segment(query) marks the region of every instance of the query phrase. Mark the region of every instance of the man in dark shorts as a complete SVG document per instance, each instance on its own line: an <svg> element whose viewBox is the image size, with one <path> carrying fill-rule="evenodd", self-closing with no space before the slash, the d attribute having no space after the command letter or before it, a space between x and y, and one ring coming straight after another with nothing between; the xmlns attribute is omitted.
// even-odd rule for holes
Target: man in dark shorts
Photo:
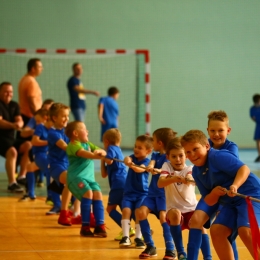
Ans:
<svg viewBox="0 0 260 260"><path fill-rule="evenodd" d="M19 107L18 102L12 101L13 93L13 88L10 82L2 82L0 85L0 155L6 158L5 166L8 178L8 191L15 192L23 192L23 190L17 183L15 176L16 165L19 155L20 167L20 172L17 180L24 179L26 174L26 167L29 162L28 152L31 148L31 144L27 141L22 143L22 142L15 139L15 131L18 130L18 131L22 128L24 123L21 116Z"/></svg>

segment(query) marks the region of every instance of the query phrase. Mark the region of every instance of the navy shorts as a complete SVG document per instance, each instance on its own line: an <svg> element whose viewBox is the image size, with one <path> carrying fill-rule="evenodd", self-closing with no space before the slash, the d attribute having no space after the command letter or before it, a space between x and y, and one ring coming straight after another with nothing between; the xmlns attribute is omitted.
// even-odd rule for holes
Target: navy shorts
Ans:
<svg viewBox="0 0 260 260"><path fill-rule="evenodd" d="M209 229L212 223L215 218L216 214L218 211L219 207L219 203L216 204L212 206L207 205L204 200L205 199L201 198L198 203L195 210L199 210L203 211L208 215L209 219L204 225L204 228Z"/></svg>
<svg viewBox="0 0 260 260"><path fill-rule="evenodd" d="M121 205L122 203L124 190L122 189L118 189L116 190L110 190L108 198L108 205L119 205L121 209Z"/></svg>
<svg viewBox="0 0 260 260"><path fill-rule="evenodd" d="M50 166L50 174L53 179L57 182L59 183L60 182L59 180L59 176L60 176L62 172L67 171L68 165L56 164L54 164Z"/></svg>
<svg viewBox="0 0 260 260"><path fill-rule="evenodd" d="M145 199L146 195L142 195L144 196L123 196L122 205L122 209L126 208L130 208L133 213L136 210L134 209L140 208L142 204L144 199Z"/></svg>
<svg viewBox="0 0 260 260"><path fill-rule="evenodd" d="M160 211L166 211L166 198L164 197L146 197L143 202L141 206L145 206L151 210L151 214L152 212L158 219L159 217Z"/></svg>
<svg viewBox="0 0 260 260"><path fill-rule="evenodd" d="M49 170L48 167L48 163L47 154L39 153L37 153L36 155L35 153L34 160L36 164L40 169L43 173L45 173Z"/></svg>

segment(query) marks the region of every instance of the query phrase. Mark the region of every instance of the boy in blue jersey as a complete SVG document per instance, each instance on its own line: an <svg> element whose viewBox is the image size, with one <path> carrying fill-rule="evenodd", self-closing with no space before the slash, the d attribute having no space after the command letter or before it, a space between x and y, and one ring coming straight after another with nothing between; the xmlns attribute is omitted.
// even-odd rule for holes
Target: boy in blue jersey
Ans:
<svg viewBox="0 0 260 260"><path fill-rule="evenodd" d="M176 136L176 132L169 128L159 128L153 132L153 148L155 152L152 153L151 160L147 168L147 171L151 172L152 176L147 197L144 200L140 208L136 212L137 219L139 219L139 221L144 240L147 247L138 257L142 259L157 255L153 240L151 235L149 223L147 219L149 213L153 213L159 219L163 229L163 233L166 249L164 260L172 260L177 258L174 252L174 245L169 226L166 221L166 208L165 193L164 188L159 188L157 184L160 174L154 171L154 168L161 168L164 162L168 161L166 157L166 147L168 142Z"/></svg>
<svg viewBox="0 0 260 260"><path fill-rule="evenodd" d="M123 198L122 205L122 219L121 223L123 232L123 236L119 244L120 248L131 246L131 241L129 237L130 219L132 214L135 214L136 209L137 209L141 206L144 199L148 193L148 180L149 174L146 169L140 168L143 167L147 167L149 163L149 159L147 157L152 151L152 138L146 135L141 135L136 138L134 150L134 154L128 157L125 157L124 162L129 168L124 191L125 191ZM135 226L136 230L135 247L143 249L145 246L141 238L142 236L138 218L136 218L136 222ZM141 167L136 167L137 166L141 166Z"/></svg>
<svg viewBox="0 0 260 260"><path fill-rule="evenodd" d="M211 227L211 236L214 247L218 255L219 259L234 260L234 254L228 238L232 234L233 230L238 229L238 234L252 256L254 257L251 232L249 225L246 200L233 194L238 192L247 196L252 196L260 200L260 179L250 172L249 168L232 153L227 150L216 150L211 148L205 135L201 130L189 130L181 139L181 143L184 148L187 157L194 165L192 173L197 186L206 204L210 206L216 205L219 203L223 206L220 211ZM189 223L190 228L188 244L188 260L194 260L198 258L198 253L201 243L201 236L202 222L206 223L208 216L202 211L196 209ZM260 205L253 202L255 214L259 225L260 225ZM257 254L260 256L260 252Z"/></svg>
<svg viewBox="0 0 260 260"><path fill-rule="evenodd" d="M67 169L69 164L68 159L66 152L67 145L69 142L69 138L66 136L64 131L66 126L69 119L69 107L61 103L54 103L50 109L50 118L53 122L53 127L49 129L48 138L48 159L50 168L50 173L51 177L55 180L57 184L64 184L64 188L62 192L61 210L58 221L59 225L70 226L71 224L71 218L69 214L68 208L71 197L71 193L68 188L66 184L67 180ZM76 209L79 208L79 202L76 200L74 204L74 210L78 210Z"/></svg>
<svg viewBox="0 0 260 260"><path fill-rule="evenodd" d="M257 159L256 157L255 162L260 162L260 96L259 94L255 94L253 97L253 101L254 105L250 108L250 116L252 120L256 123L255 128L254 137L255 142L256 140L256 145L258 154Z"/></svg>
<svg viewBox="0 0 260 260"><path fill-rule="evenodd" d="M66 149L69 160L69 164L67 178L67 184L69 189L72 193L81 203L81 208L82 226L80 232L81 236L90 237L96 236L103 237L107 237L104 222L104 209L102 201L102 195L99 184L95 180L94 167L94 163L93 159L100 159L107 154L106 152L88 141L88 131L84 123L80 121L75 121L68 124L66 128L66 135L71 139ZM93 205L93 211L96 222L96 226L93 233L90 229L90 221L91 205Z"/></svg>
<svg viewBox="0 0 260 260"><path fill-rule="evenodd" d="M121 138L121 134L119 130L115 128L111 128L104 133L103 137L103 141L105 149L107 153L106 157L101 161L101 174L103 178L109 177L108 178L110 190L109 194L108 199L107 211L109 215L121 229L121 225L122 216L116 209L118 205L121 210L121 207L123 196L127 173L126 167L124 163L112 159L124 160L123 154L120 148ZM122 240L122 232L120 232L119 236L114 239L116 240ZM130 228L130 236L133 236L135 233L134 229Z"/></svg>
<svg viewBox="0 0 260 260"><path fill-rule="evenodd" d="M108 96L106 97L102 97L99 99L98 108L98 113L99 119L101 123L101 141L103 141L103 135L105 131L111 128L117 128L118 126L118 120L119 112L118 103L115 101L118 99L119 95L119 90L115 87L110 87L108 90Z"/></svg>

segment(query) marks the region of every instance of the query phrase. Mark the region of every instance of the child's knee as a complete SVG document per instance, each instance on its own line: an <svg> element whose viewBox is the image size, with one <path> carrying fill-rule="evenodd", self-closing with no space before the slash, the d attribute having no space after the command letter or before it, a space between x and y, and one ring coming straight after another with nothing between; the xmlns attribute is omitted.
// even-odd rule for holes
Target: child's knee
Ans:
<svg viewBox="0 0 260 260"><path fill-rule="evenodd" d="M147 210L143 207L139 208L135 210L135 214L137 219L142 220L147 219L148 214Z"/></svg>
<svg viewBox="0 0 260 260"><path fill-rule="evenodd" d="M171 224L176 223L176 221L180 223L181 217L181 212L177 209L172 209L167 213L167 217Z"/></svg>

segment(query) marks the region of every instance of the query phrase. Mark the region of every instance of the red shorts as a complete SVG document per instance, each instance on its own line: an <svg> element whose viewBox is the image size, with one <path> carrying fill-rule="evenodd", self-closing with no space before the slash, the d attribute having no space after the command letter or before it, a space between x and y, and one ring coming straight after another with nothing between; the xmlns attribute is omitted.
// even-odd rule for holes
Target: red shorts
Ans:
<svg viewBox="0 0 260 260"><path fill-rule="evenodd" d="M192 212L182 213L181 214L181 221L180 223L182 230L187 229L189 229L189 226L188 225L191 218L194 212L195 211L190 211ZM169 226L170 224L170 222L168 218L166 216L166 220L168 224Z"/></svg>

